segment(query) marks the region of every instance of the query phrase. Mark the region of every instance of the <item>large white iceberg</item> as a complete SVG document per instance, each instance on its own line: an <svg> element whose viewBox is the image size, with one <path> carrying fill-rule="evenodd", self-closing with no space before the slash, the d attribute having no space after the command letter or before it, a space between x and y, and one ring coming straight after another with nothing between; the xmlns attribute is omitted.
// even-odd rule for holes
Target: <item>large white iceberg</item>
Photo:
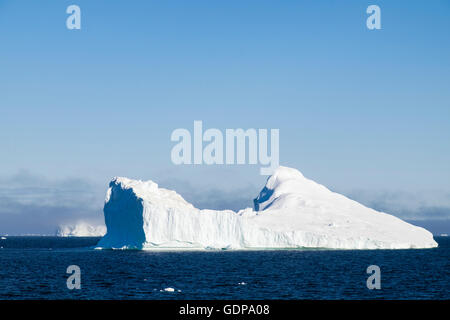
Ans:
<svg viewBox="0 0 450 320"><path fill-rule="evenodd" d="M147 249L228 249L301 248L366 249L386 249L429 248L438 246L431 233L424 229L405 222L391 215L368 208L315 182L304 177L298 170L280 166L269 179L260 194L254 201L254 209L249 208L236 212L230 210L218 211L197 209L174 191L161 188L152 181L140 181L123 178L114 178L110 183L105 202L104 211L107 233L98 244L98 248Z"/></svg>

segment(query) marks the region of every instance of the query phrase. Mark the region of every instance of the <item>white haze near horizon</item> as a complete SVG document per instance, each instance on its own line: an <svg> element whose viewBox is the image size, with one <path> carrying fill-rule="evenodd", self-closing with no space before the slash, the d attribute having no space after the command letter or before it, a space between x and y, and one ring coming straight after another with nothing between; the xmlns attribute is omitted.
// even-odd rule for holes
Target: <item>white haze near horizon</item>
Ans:
<svg viewBox="0 0 450 320"><path fill-rule="evenodd" d="M102 183L85 178L68 178L57 180L48 179L25 171L6 177L0 177L0 234L17 235L54 235L62 230L70 230L77 225L83 226L88 225L96 227L104 225L104 220L102 211L105 194L109 181ZM444 192L429 191L425 192L413 192L389 190L373 190L361 188L355 188L351 190L344 190L327 186L331 189L374 209L387 212L406 220L425 227L435 234L446 233L450 232L450 203L448 195ZM161 175L160 179L152 179L162 187L175 190L187 200L199 208L218 209L230 209L236 211L240 209L253 206L253 200L261 189L266 177L255 175L255 180L262 181L260 185L247 181L233 189L229 186L206 184L197 185L186 179Z"/></svg>

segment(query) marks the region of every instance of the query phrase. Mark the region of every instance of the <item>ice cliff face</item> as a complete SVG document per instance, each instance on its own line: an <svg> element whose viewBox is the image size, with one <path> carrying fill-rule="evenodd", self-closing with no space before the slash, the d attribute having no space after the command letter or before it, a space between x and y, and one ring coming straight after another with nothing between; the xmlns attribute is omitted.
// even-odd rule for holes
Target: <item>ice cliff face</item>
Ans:
<svg viewBox="0 0 450 320"><path fill-rule="evenodd" d="M391 215L375 211L330 190L304 177L298 170L280 166L267 181L266 185L254 202L255 206L254 210L249 208L238 212L231 211L199 210L185 200L176 192L161 188L152 181L143 182L124 178L116 178L111 181L106 198L104 210L107 233L99 242L98 247L103 248L170 249L202 249L207 248L224 249L292 248L307 247L345 249L384 249L429 248L438 246L430 232L422 228L411 225Z"/></svg>

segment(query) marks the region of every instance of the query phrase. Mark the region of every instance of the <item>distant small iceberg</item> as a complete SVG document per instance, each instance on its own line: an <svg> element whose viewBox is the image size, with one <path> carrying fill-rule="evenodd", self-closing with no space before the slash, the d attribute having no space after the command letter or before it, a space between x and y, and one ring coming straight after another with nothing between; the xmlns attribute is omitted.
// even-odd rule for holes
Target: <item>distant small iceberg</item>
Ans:
<svg viewBox="0 0 450 320"><path fill-rule="evenodd" d="M80 221L73 225L64 225L60 226L56 234L57 236L62 237L103 237L106 233L106 226L102 225L92 225L84 221Z"/></svg>
<svg viewBox="0 0 450 320"><path fill-rule="evenodd" d="M160 292L175 292L176 290L174 288L170 287L166 288L162 289L164 290L160 290ZM181 292L181 290L178 290L176 291Z"/></svg>
<svg viewBox="0 0 450 320"><path fill-rule="evenodd" d="M2 240L7 240L7 238L3 236L0 238Z"/></svg>

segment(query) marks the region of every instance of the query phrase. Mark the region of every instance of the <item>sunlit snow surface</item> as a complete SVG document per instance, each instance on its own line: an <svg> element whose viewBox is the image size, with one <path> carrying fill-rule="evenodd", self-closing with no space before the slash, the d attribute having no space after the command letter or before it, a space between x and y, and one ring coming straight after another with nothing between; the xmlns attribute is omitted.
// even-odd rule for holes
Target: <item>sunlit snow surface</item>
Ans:
<svg viewBox="0 0 450 320"><path fill-rule="evenodd" d="M190 249L274 249L306 247L311 248L355 249L386 249L429 248L438 246L430 232L422 228L411 225L391 215L368 208L315 182L304 177L298 170L280 166L269 179L258 197L254 200L255 209L248 208L237 212L229 210L222 211L197 209L174 191L161 188L152 181L140 181L123 178L114 178L110 183L105 202L104 210L107 233L98 244L98 248L183 250Z"/></svg>

